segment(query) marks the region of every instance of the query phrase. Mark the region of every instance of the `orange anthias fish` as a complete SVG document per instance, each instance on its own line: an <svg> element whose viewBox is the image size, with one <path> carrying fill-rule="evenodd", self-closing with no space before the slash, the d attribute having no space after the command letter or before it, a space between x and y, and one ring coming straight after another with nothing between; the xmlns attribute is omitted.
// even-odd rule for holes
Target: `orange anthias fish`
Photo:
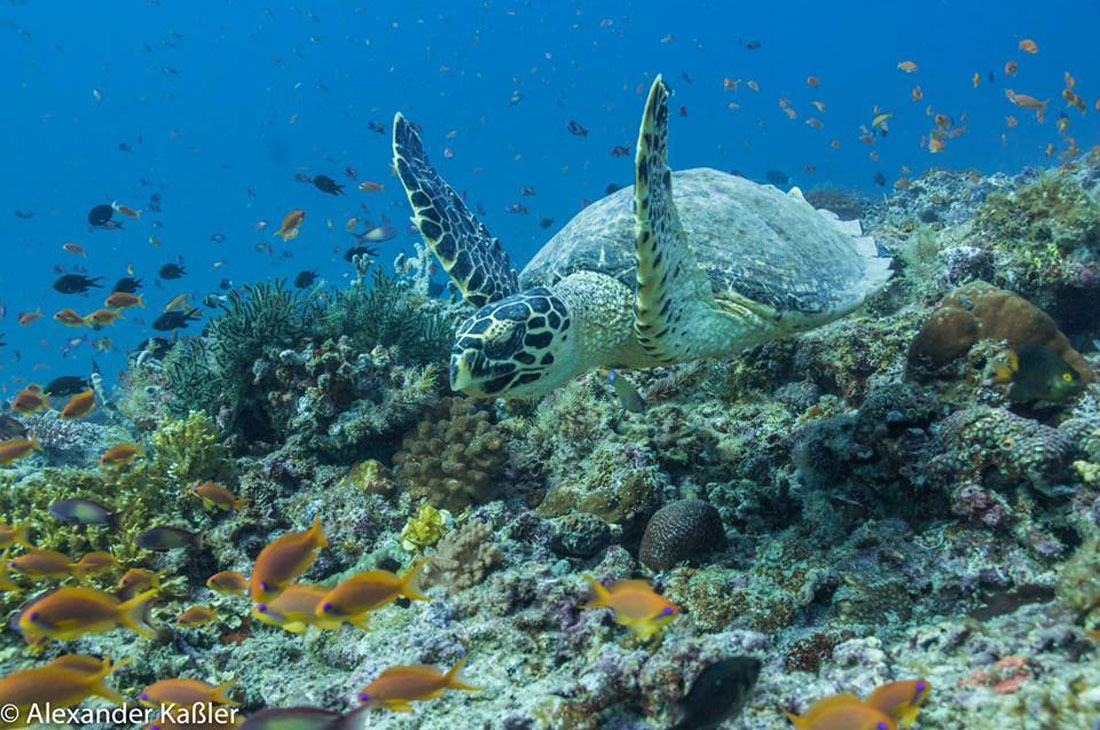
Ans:
<svg viewBox="0 0 1100 730"><path fill-rule="evenodd" d="M216 615L213 609L204 605L196 605L188 608L181 613L176 619L176 623L182 626L186 626L191 627L203 625L215 619Z"/></svg>
<svg viewBox="0 0 1100 730"><path fill-rule="evenodd" d="M50 408L48 401L38 385L32 384L17 392L11 404L11 409L19 413L32 414Z"/></svg>
<svg viewBox="0 0 1100 730"><path fill-rule="evenodd" d="M78 244L72 242L63 243L62 249L67 252L79 255L86 258L86 252L84 248Z"/></svg>
<svg viewBox="0 0 1100 730"><path fill-rule="evenodd" d="M593 589L595 596L584 608L595 608L606 607L612 609L616 623L626 626L641 640L646 640L660 631L679 612L679 608L653 591L649 583L643 580L625 580L616 582L605 588L600 582L590 575L584 575Z"/></svg>
<svg viewBox="0 0 1100 730"><path fill-rule="evenodd" d="M12 728L33 725L28 713L33 709L50 707L56 709L73 707L88 697L100 697L118 705L126 702L119 693L104 684L104 679L129 660L113 664L107 659L72 655L59 658L43 666L12 673L0 679L0 703L15 710L12 717L5 716L3 726Z"/></svg>
<svg viewBox="0 0 1100 730"><path fill-rule="evenodd" d="M935 135L930 135L928 141L928 148L930 153L934 154L943 152L945 148L945 143L942 137Z"/></svg>
<svg viewBox="0 0 1100 730"><path fill-rule="evenodd" d="M279 229L273 235L281 237L285 242L293 239L297 237L306 214L304 210L293 210L284 217Z"/></svg>
<svg viewBox="0 0 1100 730"><path fill-rule="evenodd" d="M95 408L95 395L93 390L90 389L72 396L63 408L59 418L66 419L80 418L90 413Z"/></svg>
<svg viewBox="0 0 1100 730"><path fill-rule="evenodd" d="M917 85L912 89L911 94L911 98L913 102L917 102L923 99L923 92L921 86Z"/></svg>
<svg viewBox="0 0 1100 730"><path fill-rule="evenodd" d="M20 326L28 326L38 320L43 314L41 308L38 309L30 312L20 312L18 316L18 322Z"/></svg>
<svg viewBox="0 0 1100 730"><path fill-rule="evenodd" d="M4 550L17 544L26 547L33 547L29 537L30 526L25 524L21 525L12 525L0 524L0 549Z"/></svg>
<svg viewBox="0 0 1100 730"><path fill-rule="evenodd" d="M209 588L217 592L225 594L238 595L243 594L247 587L247 579L239 572L226 570L228 571L221 571L210 576L204 584Z"/></svg>
<svg viewBox="0 0 1100 730"><path fill-rule="evenodd" d="M30 578L50 578L54 580L62 580L71 576L76 576L79 580L82 574L76 570L77 565L68 555L52 550L40 550L36 548L32 548L7 564L9 568Z"/></svg>
<svg viewBox="0 0 1100 730"><path fill-rule="evenodd" d="M806 83L810 86L816 88L819 86L819 79L815 76L807 76Z"/></svg>
<svg viewBox="0 0 1100 730"><path fill-rule="evenodd" d="M327 541L322 531L318 516L309 530L301 532L289 532L281 536L262 549L256 559L249 583L249 592L253 602L267 601L277 595L312 564L319 549L327 546Z"/></svg>
<svg viewBox="0 0 1100 730"><path fill-rule="evenodd" d="M141 210L136 210L124 204L119 203L118 201L114 201L111 205L112 209L127 217L139 219L141 218Z"/></svg>
<svg viewBox="0 0 1100 730"><path fill-rule="evenodd" d="M157 632L145 621L149 605L159 592L155 589L147 591L124 603L114 596L91 588L66 586L43 596L27 605L20 614L17 623L27 643L36 644L51 640L74 640L86 634L109 631L121 625L147 638L154 638Z"/></svg>
<svg viewBox="0 0 1100 730"><path fill-rule="evenodd" d="M226 511L243 509L246 501L214 482L210 481L197 484L192 488L191 493L202 500L204 506L208 509L214 507Z"/></svg>
<svg viewBox="0 0 1100 730"><path fill-rule="evenodd" d="M368 181L362 181L358 186L359 190L367 192L375 192L384 190L384 185L380 183Z"/></svg>
<svg viewBox="0 0 1100 730"><path fill-rule="evenodd" d="M116 596L121 600L125 601L149 589L160 589L160 576L152 571L140 568L131 568L125 572L116 585L115 590Z"/></svg>
<svg viewBox="0 0 1100 730"><path fill-rule="evenodd" d="M112 447L102 454L100 458L100 464L105 466L127 462L136 456L143 455L143 452L138 444L128 443L122 443Z"/></svg>
<svg viewBox="0 0 1100 730"><path fill-rule="evenodd" d="M1044 109L1050 101L1040 101L1036 98L1032 96L1024 94L1019 94L1010 89L1006 89L1005 94L1010 102L1022 108L1035 109Z"/></svg>
<svg viewBox="0 0 1100 730"><path fill-rule="evenodd" d="M343 622L317 618L317 611L329 589L321 585L304 583L294 583L287 587L273 599L265 603L257 603L252 610L252 616L263 623L279 627L291 633L300 634L305 632L309 626L314 626L322 630L332 630L339 629Z"/></svg>
<svg viewBox="0 0 1100 730"><path fill-rule="evenodd" d="M931 687L927 680L921 679L899 681L888 683L877 688L867 697L865 704L895 719L900 727L909 727L915 720L921 706L928 697Z"/></svg>
<svg viewBox="0 0 1100 730"><path fill-rule="evenodd" d="M1030 54L1035 54L1039 52L1039 49L1036 42L1031 39L1022 39L1018 45L1019 49Z"/></svg>
<svg viewBox="0 0 1100 730"><path fill-rule="evenodd" d="M906 60L908 61L902 61L897 64L897 68L902 71L908 73L914 72L919 68L915 62Z"/></svg>
<svg viewBox="0 0 1100 730"><path fill-rule="evenodd" d="M815 702L804 715L800 716L784 712L796 730L896 730L897 724L891 717L861 702L859 698L851 694L839 694Z"/></svg>
<svg viewBox="0 0 1100 730"><path fill-rule="evenodd" d="M466 660L464 656L446 674L431 665L398 666L388 668L358 693L358 699L370 706L381 705L391 710L404 712L413 711L410 702L434 699L442 696L447 689L457 689L477 692L481 688L464 683L458 675Z"/></svg>
<svg viewBox="0 0 1100 730"><path fill-rule="evenodd" d="M392 602L401 596L413 600L430 600L428 596L422 595L416 581L417 575L425 561L418 561L402 576L383 570L370 571L358 574L344 581L328 592L317 609L317 616L321 618L346 621L365 630L366 626L362 622L368 612Z"/></svg>
<svg viewBox="0 0 1100 730"><path fill-rule="evenodd" d="M118 567L117 559L109 553L104 551L95 551L84 554L72 567L73 574L82 582L85 577L92 575L98 575L106 572L114 568Z"/></svg>
<svg viewBox="0 0 1100 730"><path fill-rule="evenodd" d="M28 455L33 451L41 451L42 447L38 443L35 437L28 438L18 437L0 442L0 464L9 464Z"/></svg>
<svg viewBox="0 0 1100 730"><path fill-rule="evenodd" d="M1016 61L1012 60L1006 62L1003 69L1005 74L1009 76L1013 76L1017 73L1018 69L1018 65Z"/></svg>
<svg viewBox="0 0 1100 730"><path fill-rule="evenodd" d="M79 327L85 324L84 319L73 309L66 308L59 311L55 314L53 318L58 321L67 326Z"/></svg>
<svg viewBox="0 0 1100 730"><path fill-rule="evenodd" d="M972 77L972 84L975 89L980 85L981 78L981 74L979 72L975 72Z"/></svg>
<svg viewBox="0 0 1100 730"><path fill-rule="evenodd" d="M147 686L137 698L141 704L152 707L164 706L189 707L197 703L212 703L222 705L235 705L239 704L224 695L235 684L236 678L218 685L212 685L200 680L176 678L160 680Z"/></svg>
<svg viewBox="0 0 1100 730"><path fill-rule="evenodd" d="M107 308L102 308L94 311L84 318L85 324L112 325L117 320L123 318L120 312L116 310Z"/></svg>
<svg viewBox="0 0 1100 730"><path fill-rule="evenodd" d="M186 308L188 295L186 292L175 297L166 304L163 311L166 312Z"/></svg>
<svg viewBox="0 0 1100 730"><path fill-rule="evenodd" d="M143 295L136 295L126 292L112 292L104 302L104 306L116 309L123 309L135 306L144 308Z"/></svg>

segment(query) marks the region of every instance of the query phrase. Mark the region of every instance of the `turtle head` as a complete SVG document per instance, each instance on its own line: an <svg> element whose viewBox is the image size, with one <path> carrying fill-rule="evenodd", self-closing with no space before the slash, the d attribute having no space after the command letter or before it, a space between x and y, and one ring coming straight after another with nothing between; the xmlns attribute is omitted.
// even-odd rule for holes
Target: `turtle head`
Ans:
<svg viewBox="0 0 1100 730"><path fill-rule="evenodd" d="M450 357L450 384L452 389L477 397L494 397L517 398L534 397L547 392L566 380L573 374L567 365L569 352L573 346L570 316L565 303L547 288L540 287L509 296L482 307L459 327Z"/></svg>

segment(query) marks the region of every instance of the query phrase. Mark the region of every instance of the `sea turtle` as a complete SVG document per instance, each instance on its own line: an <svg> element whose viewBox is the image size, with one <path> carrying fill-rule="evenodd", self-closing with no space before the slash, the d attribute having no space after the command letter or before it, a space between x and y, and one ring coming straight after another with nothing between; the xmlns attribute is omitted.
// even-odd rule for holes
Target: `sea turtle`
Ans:
<svg viewBox="0 0 1100 730"><path fill-rule="evenodd" d="M450 359L450 387L477 397L536 397L596 367L640 368L732 355L749 346L827 323L853 311L889 280L891 259L879 252L872 238L862 237L859 222L841 222L834 214L813 208L795 187L788 193L709 168L671 172L667 163L668 89L658 75L649 92L637 143L634 185L615 192L581 211L539 251L518 277L498 242L429 163L416 129L398 112L393 129L394 165L412 205L414 223L466 301L479 309L459 326Z"/></svg>

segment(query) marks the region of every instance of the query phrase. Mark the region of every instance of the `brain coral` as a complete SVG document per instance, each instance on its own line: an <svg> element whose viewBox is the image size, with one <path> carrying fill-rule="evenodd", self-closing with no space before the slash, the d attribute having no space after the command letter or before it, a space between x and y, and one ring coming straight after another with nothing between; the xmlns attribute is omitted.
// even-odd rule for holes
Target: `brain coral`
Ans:
<svg viewBox="0 0 1100 730"><path fill-rule="evenodd" d="M725 547L726 541L718 510L707 502L696 499L683 499L671 503L661 508L651 517L644 532L639 551L639 560L652 570L666 570L685 560Z"/></svg>
<svg viewBox="0 0 1100 730"><path fill-rule="evenodd" d="M504 437L491 421L488 413L477 409L472 400L446 397L437 408L431 409L404 439L401 449L394 455L395 473L414 497L427 497L434 507L456 510L489 500L498 485L500 474L507 460Z"/></svg>
<svg viewBox="0 0 1100 730"><path fill-rule="evenodd" d="M1079 373L1085 383L1091 382L1096 378L1090 366L1059 330L1053 319L1040 309L1015 293L1000 289L982 281L975 281L948 294L941 302L940 306L924 323L913 340L908 355L909 366L929 365L938 368L965 354L978 339L1006 340L1010 347L1017 350L1031 344L1044 345L1058 354Z"/></svg>

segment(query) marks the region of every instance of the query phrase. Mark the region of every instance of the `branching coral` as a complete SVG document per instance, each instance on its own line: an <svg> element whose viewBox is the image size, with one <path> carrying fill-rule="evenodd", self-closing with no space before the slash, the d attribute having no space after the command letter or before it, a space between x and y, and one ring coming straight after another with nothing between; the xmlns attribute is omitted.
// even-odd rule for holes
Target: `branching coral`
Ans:
<svg viewBox="0 0 1100 730"><path fill-rule="evenodd" d="M462 527L444 536L439 542L435 551L430 556L423 570L423 585L445 585L451 594L480 584L484 578L501 560L502 554L499 548L490 541L493 532L491 523L469 522Z"/></svg>
<svg viewBox="0 0 1100 730"><path fill-rule="evenodd" d="M414 430L404 438L401 449L393 457L398 477L415 497L427 497L434 506L456 510L488 500L498 488L500 474L507 460L505 439L486 411L480 409L469 399L445 398L436 409L429 411Z"/></svg>

